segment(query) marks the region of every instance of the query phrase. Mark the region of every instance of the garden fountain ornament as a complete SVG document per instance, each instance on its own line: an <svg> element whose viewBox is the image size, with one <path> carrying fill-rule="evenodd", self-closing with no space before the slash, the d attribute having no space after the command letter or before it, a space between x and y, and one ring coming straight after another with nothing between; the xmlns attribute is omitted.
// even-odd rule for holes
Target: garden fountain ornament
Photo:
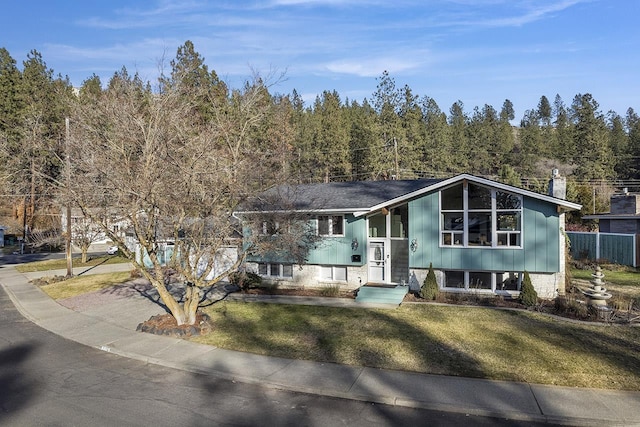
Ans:
<svg viewBox="0 0 640 427"><path fill-rule="evenodd" d="M601 269L598 265L592 275L593 279L591 280L592 286L582 291L583 294L587 297L587 301L589 305L596 307L606 307L606 300L612 297L612 294L608 293L606 289L602 286L603 282L604 275Z"/></svg>

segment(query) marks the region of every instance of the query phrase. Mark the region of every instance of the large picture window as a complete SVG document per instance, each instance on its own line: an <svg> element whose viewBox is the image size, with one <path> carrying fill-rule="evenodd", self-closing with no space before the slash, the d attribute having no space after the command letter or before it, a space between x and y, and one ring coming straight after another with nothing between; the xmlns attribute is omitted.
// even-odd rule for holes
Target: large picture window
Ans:
<svg viewBox="0 0 640 427"><path fill-rule="evenodd" d="M445 246L482 247L521 247L522 200L521 196L471 183L466 184L461 183L440 191L440 245Z"/></svg>

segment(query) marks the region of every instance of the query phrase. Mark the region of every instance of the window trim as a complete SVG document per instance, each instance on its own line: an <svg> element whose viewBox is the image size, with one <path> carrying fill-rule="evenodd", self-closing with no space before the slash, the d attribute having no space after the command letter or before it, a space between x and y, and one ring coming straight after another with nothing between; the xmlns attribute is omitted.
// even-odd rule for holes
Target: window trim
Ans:
<svg viewBox="0 0 640 427"><path fill-rule="evenodd" d="M469 183L465 181L443 189L438 192L439 202L439 247L446 248L523 249L523 219L524 211L523 206L524 196L476 183ZM490 215L490 236L486 236L484 240L488 240L488 244L470 243L469 219L475 215ZM470 184L490 191L491 203L490 208L469 209L469 188ZM443 192L457 186L462 186L462 209L443 209ZM500 192L517 198L519 207L515 208L497 208L497 196ZM501 215L514 214L516 218L516 228L511 230L503 229L498 231L498 216ZM445 218L462 219L462 229L460 230L454 228L446 229ZM511 244L513 238L516 244Z"/></svg>
<svg viewBox="0 0 640 427"><path fill-rule="evenodd" d="M348 271L347 266L339 265L319 265L318 272L318 280L322 282L333 282L344 283L348 282ZM344 279L336 279L336 269L344 270ZM332 269L331 270L331 278L325 278L323 275L323 270L328 268Z"/></svg>
<svg viewBox="0 0 640 427"><path fill-rule="evenodd" d="M324 214L322 215L316 215L316 235L324 237L345 237L345 216L341 214ZM328 234L320 234L320 224L321 218L327 218L327 222ZM334 223L335 218L339 218L341 233L339 234L334 234L334 230L335 222Z"/></svg>
<svg viewBox="0 0 640 427"><path fill-rule="evenodd" d="M293 279L293 271L292 264L284 263L259 262L257 265L257 274L262 277L268 279ZM287 276L283 275L285 266L291 266L291 276ZM261 266L266 266L266 272L261 274L260 270ZM277 275L272 275L273 268L277 268Z"/></svg>
<svg viewBox="0 0 640 427"><path fill-rule="evenodd" d="M454 270L456 269L446 270L442 269L442 283L439 284L439 288L443 291L448 292L466 292L492 294L505 295L520 295L522 284L524 273L516 271L497 271L475 270ZM490 288L474 288L471 284L470 276L474 273L483 274L491 274L491 284ZM498 275L504 275L507 274L517 274L516 290L501 287L499 288L498 280ZM463 273L464 287L450 287L446 286L446 277L448 272Z"/></svg>

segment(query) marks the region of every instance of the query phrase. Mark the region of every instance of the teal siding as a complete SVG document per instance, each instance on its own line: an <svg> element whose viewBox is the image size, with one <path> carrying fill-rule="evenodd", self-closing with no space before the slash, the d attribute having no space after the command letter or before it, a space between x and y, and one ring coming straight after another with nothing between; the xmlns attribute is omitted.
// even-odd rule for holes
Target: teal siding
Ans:
<svg viewBox="0 0 640 427"><path fill-rule="evenodd" d="M315 244L315 247L311 249L307 257L307 264L336 265L347 265L360 266L366 264L366 248L367 244L366 221L364 217L356 218L351 214L345 216L345 228L343 237L330 237L324 238ZM288 263L293 261L282 254L270 253L271 254L252 255L247 257L247 261L254 262L277 262ZM355 237L358 241L358 247L356 251L352 250L352 242ZM361 255L361 262L352 262L352 255ZM252 231L249 228L245 227L244 232L246 236Z"/></svg>
<svg viewBox="0 0 640 427"><path fill-rule="evenodd" d="M454 261L450 251L442 251L438 248L439 230L439 224L438 220L439 212L438 193L431 193L408 203L409 211L409 241L416 239L419 248L414 252L410 252L409 261L410 268L428 268L430 261L434 266L449 265Z"/></svg>
<svg viewBox="0 0 640 427"><path fill-rule="evenodd" d="M536 199L524 198L523 226L523 253L519 257L524 266L524 270L532 272L555 272L559 271L560 261L559 244L560 234L560 224L556 206Z"/></svg>
<svg viewBox="0 0 640 427"><path fill-rule="evenodd" d="M350 265L359 266L366 263L366 250L367 244L366 221L364 217L355 218L353 215L345 215L345 224L344 237L332 237L326 238L317 244L315 249L311 250L308 257L307 264L336 265ZM352 262L352 255L361 255L361 262ZM355 237L358 241L358 248L354 251L352 248L352 242Z"/></svg>
<svg viewBox="0 0 640 427"><path fill-rule="evenodd" d="M437 269L454 269L500 271L558 272L559 268L559 219L555 205L534 199L525 198L523 209L523 224L522 237L523 249L456 248L439 246L439 210L438 193L433 193L409 202L409 240L418 239L418 250L410 254L410 268L428 268L430 263Z"/></svg>

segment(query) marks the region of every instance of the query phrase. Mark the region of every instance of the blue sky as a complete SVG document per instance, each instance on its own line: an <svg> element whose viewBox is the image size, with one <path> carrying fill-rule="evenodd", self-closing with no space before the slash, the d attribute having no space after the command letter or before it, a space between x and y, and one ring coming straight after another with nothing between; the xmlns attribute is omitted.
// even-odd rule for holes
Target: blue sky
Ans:
<svg viewBox="0 0 640 427"><path fill-rule="evenodd" d="M286 79L270 91L286 94L295 89L310 104L323 90L336 90L343 99L358 100L371 97L382 72L387 69L399 88L408 85L417 96L431 96L445 113L459 99L470 114L475 106L489 104L499 110L506 98L514 103L517 122L527 109L535 108L543 94L552 102L557 93L568 106L577 93L592 93L604 114L611 109L624 116L629 106L640 112L640 55L637 50L640 45L640 1L634 0L241 0L58 1L29 0L4 2L0 19L0 47L6 48L20 67L31 49L38 50L54 73L68 76L76 87L95 72L105 82L123 66L145 79L155 81L162 63L167 67L180 45L190 39L209 67L233 87L237 87L256 70L263 76L286 71Z"/></svg>

